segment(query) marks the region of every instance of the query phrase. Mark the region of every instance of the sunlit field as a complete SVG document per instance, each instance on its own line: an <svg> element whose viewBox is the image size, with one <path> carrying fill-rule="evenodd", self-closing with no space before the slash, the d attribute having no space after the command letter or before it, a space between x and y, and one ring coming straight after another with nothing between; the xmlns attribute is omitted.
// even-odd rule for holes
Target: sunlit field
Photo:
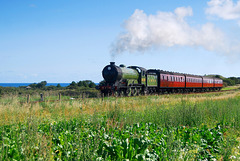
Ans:
<svg viewBox="0 0 240 161"><path fill-rule="evenodd" d="M206 159L227 160L240 160L239 138L240 130L240 90L226 91L213 93L160 95L118 98L112 97L104 98L78 99L58 101L33 102L29 103L23 102L24 98L17 96L5 96L0 99L0 160L32 160L36 159L51 160L122 160L126 159L133 160L202 160Z"/></svg>

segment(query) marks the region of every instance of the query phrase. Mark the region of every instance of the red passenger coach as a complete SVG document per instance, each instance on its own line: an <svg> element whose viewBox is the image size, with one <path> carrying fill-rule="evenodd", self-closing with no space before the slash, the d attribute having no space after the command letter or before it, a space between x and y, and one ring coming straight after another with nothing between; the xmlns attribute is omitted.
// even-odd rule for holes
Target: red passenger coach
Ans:
<svg viewBox="0 0 240 161"><path fill-rule="evenodd" d="M155 91L159 93L170 92L198 92L207 91L220 90L222 87L222 80L217 78L207 77L197 75L193 75L177 73L160 70L152 69L151 69L147 71L147 75L153 76L154 75L157 80L155 84L151 84L151 86L148 86L149 91ZM146 80L150 79L150 76L148 76Z"/></svg>
<svg viewBox="0 0 240 161"><path fill-rule="evenodd" d="M184 88L185 86L185 76L182 74L174 73L170 72L160 71L160 88Z"/></svg>
<svg viewBox="0 0 240 161"><path fill-rule="evenodd" d="M215 89L221 89L223 86L223 80L216 78L214 78L214 85Z"/></svg>
<svg viewBox="0 0 240 161"><path fill-rule="evenodd" d="M186 75L186 88L202 88L202 81L204 79L200 76L190 75Z"/></svg>
<svg viewBox="0 0 240 161"><path fill-rule="evenodd" d="M214 86L214 78L208 77L203 77L203 88L213 88Z"/></svg>

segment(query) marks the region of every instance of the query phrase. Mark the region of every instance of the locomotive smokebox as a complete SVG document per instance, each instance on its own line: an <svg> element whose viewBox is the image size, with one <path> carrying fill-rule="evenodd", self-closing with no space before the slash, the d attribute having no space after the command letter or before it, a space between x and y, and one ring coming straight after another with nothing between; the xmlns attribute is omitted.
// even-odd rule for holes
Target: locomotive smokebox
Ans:
<svg viewBox="0 0 240 161"><path fill-rule="evenodd" d="M110 65L108 65L103 69L102 74L103 77L107 83L115 83L117 81L121 80L122 76L122 72L121 68L115 65L115 62L110 62Z"/></svg>

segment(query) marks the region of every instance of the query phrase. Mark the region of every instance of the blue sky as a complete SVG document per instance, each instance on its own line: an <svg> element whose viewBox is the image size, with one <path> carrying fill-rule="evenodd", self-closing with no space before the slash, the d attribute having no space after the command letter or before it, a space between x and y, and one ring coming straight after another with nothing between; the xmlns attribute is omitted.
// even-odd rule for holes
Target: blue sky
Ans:
<svg viewBox="0 0 240 161"><path fill-rule="evenodd" d="M90 80L98 82L102 80L101 71L111 61L115 61L116 64L135 65L141 66L147 68L152 68L194 74L219 74L227 77L234 76L238 77L240 74L240 1L224 0L203 0L199 1L181 0L150 0L146 1L136 0L123 0L119 1L103 0L90 0L86 1L72 0L11 0L13 1L2 0L0 3L0 83L27 82L39 82L45 80L48 82L68 82L84 80Z"/></svg>

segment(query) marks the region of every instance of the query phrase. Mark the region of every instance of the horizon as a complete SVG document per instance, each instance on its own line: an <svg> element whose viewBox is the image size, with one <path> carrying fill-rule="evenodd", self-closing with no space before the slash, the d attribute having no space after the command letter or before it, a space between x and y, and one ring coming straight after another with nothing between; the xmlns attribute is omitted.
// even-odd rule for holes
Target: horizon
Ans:
<svg viewBox="0 0 240 161"><path fill-rule="evenodd" d="M116 62L116 65L124 64L127 66L139 66L149 69L159 69L169 71L199 75L209 75L213 73L225 77L240 77L240 0L214 0L192 1L182 0L156 1L152 0L146 1L132 0L112 1L108 0L102 1L72 1L57 0L49 1L45 0L25 1L0 1L0 21L2 25L0 27L0 56L1 60L0 69L0 82L5 83L14 83L41 82L41 80L47 80L51 82L71 83L73 81L90 80L94 82L99 82L103 80L102 75L102 69L112 61Z"/></svg>

